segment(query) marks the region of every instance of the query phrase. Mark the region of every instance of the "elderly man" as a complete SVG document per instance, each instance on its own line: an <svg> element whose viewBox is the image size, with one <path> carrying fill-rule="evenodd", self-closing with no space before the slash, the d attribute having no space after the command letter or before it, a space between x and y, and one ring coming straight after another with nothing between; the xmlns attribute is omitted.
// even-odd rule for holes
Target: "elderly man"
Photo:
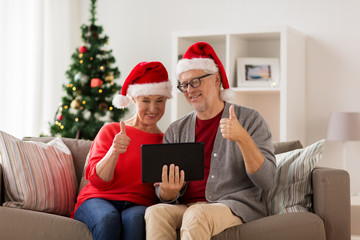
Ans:
<svg viewBox="0 0 360 240"><path fill-rule="evenodd" d="M156 183L156 191L162 203L148 208L145 215L147 240L176 239L176 230L180 229L181 239L208 239L228 228L237 225L263 217L267 214L262 192L270 187L275 171L275 160L269 127L261 115L255 110L241 106L228 104L232 94L223 65L210 45L204 42L198 42L190 47L179 62L177 66L178 89L182 92L195 111L172 123L166 132L164 138L164 143L189 142L205 142L205 157L204 180L185 183L185 173L176 166L172 165L163 167L162 183Z"/></svg>

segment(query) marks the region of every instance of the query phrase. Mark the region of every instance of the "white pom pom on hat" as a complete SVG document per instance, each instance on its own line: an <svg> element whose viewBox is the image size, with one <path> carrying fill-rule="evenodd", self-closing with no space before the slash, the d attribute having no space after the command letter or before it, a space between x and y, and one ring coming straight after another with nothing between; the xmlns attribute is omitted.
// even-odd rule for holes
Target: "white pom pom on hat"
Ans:
<svg viewBox="0 0 360 240"><path fill-rule="evenodd" d="M129 97L133 97L153 95L160 95L164 96L168 98L172 98L171 94L172 88L171 83L168 78L168 74L165 68L162 63L156 61L154 62L142 62L136 65L129 75L126 79L122 87L121 94L117 94L113 99L112 103L114 107L120 108L124 108L128 106L129 102Z"/></svg>
<svg viewBox="0 0 360 240"><path fill-rule="evenodd" d="M210 72L214 73L219 72L221 77L221 80L223 88L220 93L221 100L228 101L233 99L235 95L232 89L230 89L228 79L224 67L211 45L205 42L198 42L189 47L189 49L185 53L182 58L178 63L176 67L176 76L178 80L180 75L180 74L189 70L194 69L204 70L206 72Z"/></svg>

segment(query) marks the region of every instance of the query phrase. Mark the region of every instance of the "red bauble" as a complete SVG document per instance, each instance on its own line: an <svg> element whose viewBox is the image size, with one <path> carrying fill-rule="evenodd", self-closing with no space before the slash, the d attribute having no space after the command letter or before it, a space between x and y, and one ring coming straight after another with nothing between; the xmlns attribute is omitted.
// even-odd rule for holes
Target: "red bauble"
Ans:
<svg viewBox="0 0 360 240"><path fill-rule="evenodd" d="M79 46L79 51L80 53L84 53L88 51L88 50L85 46L81 46L80 48Z"/></svg>
<svg viewBox="0 0 360 240"><path fill-rule="evenodd" d="M103 85L103 81L99 78L92 78L91 81L91 88L100 87Z"/></svg>
<svg viewBox="0 0 360 240"><path fill-rule="evenodd" d="M63 120L63 116L61 115L59 115L58 118L59 121Z"/></svg>

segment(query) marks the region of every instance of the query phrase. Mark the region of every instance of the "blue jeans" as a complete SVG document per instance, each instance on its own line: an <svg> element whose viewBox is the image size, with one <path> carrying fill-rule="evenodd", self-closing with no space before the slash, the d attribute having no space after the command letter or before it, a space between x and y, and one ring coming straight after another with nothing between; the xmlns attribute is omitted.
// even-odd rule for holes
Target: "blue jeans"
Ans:
<svg viewBox="0 0 360 240"><path fill-rule="evenodd" d="M145 240L145 227L144 214L147 206L142 206L126 201L112 201L99 198L93 198L87 200L81 204L75 213L74 218L86 224L92 234L94 240Z"/></svg>

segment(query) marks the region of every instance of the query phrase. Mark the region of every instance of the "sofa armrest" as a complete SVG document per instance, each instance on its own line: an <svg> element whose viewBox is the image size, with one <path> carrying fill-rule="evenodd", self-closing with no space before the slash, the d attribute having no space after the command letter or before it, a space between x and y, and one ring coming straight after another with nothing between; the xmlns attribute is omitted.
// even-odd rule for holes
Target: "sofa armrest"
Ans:
<svg viewBox="0 0 360 240"><path fill-rule="evenodd" d="M314 212L323 219L324 223L327 240L337 240L339 239L350 240L351 231L350 228L351 217L350 212L350 178L347 171L338 169L322 168L315 168L312 173L312 181L314 193L313 194L313 202Z"/></svg>
<svg viewBox="0 0 360 240"><path fill-rule="evenodd" d="M3 176L2 165L0 162L0 204L1 206L4 200L4 193L5 189L4 191L3 180Z"/></svg>

